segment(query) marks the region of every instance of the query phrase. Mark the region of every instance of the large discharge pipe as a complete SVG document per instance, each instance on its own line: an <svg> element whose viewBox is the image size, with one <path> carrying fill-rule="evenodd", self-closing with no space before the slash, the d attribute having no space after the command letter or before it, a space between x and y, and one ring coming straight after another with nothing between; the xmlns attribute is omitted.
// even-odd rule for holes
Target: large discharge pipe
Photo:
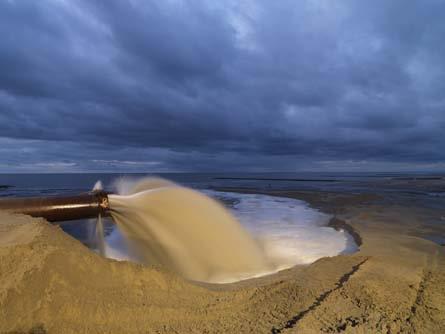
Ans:
<svg viewBox="0 0 445 334"><path fill-rule="evenodd" d="M39 197L0 199L0 210L5 210L10 212L19 213L36 217L41 217L51 222L59 222L82 219L92 218L96 218L100 215L105 216L109 216L109 205L107 193L102 191L94 191L92 192L78 195L70 196Z"/></svg>

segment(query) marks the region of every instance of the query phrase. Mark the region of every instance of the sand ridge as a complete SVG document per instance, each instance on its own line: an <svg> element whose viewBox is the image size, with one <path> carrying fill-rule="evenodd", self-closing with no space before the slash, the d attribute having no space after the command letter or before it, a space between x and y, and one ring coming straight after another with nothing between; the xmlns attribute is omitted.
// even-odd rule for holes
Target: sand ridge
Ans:
<svg viewBox="0 0 445 334"><path fill-rule="evenodd" d="M405 208L384 207L355 201L349 206L347 200L337 218L353 227L364 241L356 254L321 259L310 265L292 268L271 276L227 285L194 284L162 269L102 258L89 250L57 227L38 219L0 213L0 287L0 333L225 333L439 333L445 331L445 269L443 248L431 242L412 235L412 231L422 218Z"/></svg>

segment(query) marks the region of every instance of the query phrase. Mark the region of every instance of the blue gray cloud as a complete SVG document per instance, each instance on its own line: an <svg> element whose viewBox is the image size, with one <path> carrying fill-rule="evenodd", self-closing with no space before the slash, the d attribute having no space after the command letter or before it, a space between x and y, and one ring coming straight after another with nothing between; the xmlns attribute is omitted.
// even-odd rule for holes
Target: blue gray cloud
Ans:
<svg viewBox="0 0 445 334"><path fill-rule="evenodd" d="M297 1L174 0L162 1L120 1L0 0L0 74L0 172L17 171L178 171L271 170L278 171L355 169L445 169L445 47L442 41L445 31L445 3L439 0L405 1L401 0L372 2L311 0Z"/></svg>

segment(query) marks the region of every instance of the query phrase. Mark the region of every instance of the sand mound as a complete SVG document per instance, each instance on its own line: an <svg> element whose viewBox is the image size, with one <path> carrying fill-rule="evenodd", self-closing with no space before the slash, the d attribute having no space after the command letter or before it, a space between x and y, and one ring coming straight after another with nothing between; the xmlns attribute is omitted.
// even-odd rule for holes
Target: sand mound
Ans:
<svg viewBox="0 0 445 334"><path fill-rule="evenodd" d="M439 333L445 331L445 269L443 249L430 242L403 234L400 229L381 223L385 216L382 210L361 208L359 213L349 213L349 223L362 235L363 243L360 252L352 255L320 259L309 266L290 269L272 276L225 286L202 285L197 286L163 270L102 258L62 232L60 228L37 219L0 213L0 333L254 333L397 333ZM373 216L373 212L379 212L379 217Z"/></svg>
<svg viewBox="0 0 445 334"><path fill-rule="evenodd" d="M176 293L186 289L199 298L202 289L188 284L177 277L165 272L128 263L104 259L90 251L80 243L68 236L59 228L44 221L23 216L12 216L0 213L0 293L0 332L17 331L25 332L38 328L60 333L77 332L102 332L111 330L119 332L134 332L138 329L151 328L154 318L160 327L175 317L179 310L191 307L196 300L193 296L186 300L180 299ZM169 302L169 312L161 311L168 306L165 302ZM139 318L137 324L129 324Z"/></svg>

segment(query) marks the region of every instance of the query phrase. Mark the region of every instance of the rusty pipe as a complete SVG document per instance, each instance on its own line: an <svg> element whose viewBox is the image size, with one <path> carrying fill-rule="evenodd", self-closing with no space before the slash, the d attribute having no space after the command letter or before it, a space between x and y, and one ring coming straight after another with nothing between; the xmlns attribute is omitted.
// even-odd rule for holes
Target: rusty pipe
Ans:
<svg viewBox="0 0 445 334"><path fill-rule="evenodd" d="M101 191L94 191L94 192L71 196L37 197L22 198L0 199L0 210L29 215L33 217L41 217L51 222L60 222L80 219L95 218L100 214L103 216L109 216L109 210L108 193Z"/></svg>

